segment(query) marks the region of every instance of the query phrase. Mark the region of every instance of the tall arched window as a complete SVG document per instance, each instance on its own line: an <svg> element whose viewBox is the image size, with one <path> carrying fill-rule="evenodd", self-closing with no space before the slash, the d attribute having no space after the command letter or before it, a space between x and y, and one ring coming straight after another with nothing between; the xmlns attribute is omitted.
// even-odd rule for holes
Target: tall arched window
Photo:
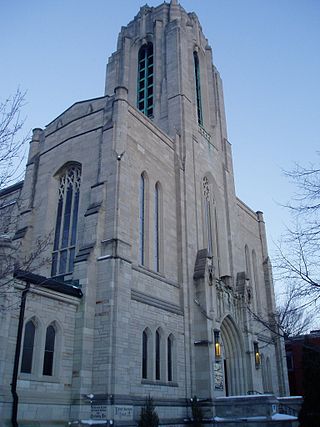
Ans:
<svg viewBox="0 0 320 427"><path fill-rule="evenodd" d="M172 381L173 381L173 348L174 340L172 334L170 334L167 340L167 378L169 382Z"/></svg>
<svg viewBox="0 0 320 427"><path fill-rule="evenodd" d="M148 335L146 329L144 332L143 330L142 343L142 377L143 379L147 379L148 375Z"/></svg>
<svg viewBox="0 0 320 427"><path fill-rule="evenodd" d="M253 274L253 278L255 291L255 295L258 313L259 312L261 311L261 302L259 286L259 282L257 266L257 258L256 253L253 249L252 254L252 260Z"/></svg>
<svg viewBox="0 0 320 427"><path fill-rule="evenodd" d="M43 370L43 375L53 376L53 373L54 350L55 344L55 339L56 333L54 328L51 324L47 329L46 332L45 349L44 353Z"/></svg>
<svg viewBox="0 0 320 427"><path fill-rule="evenodd" d="M73 265L75 254L75 248L78 216L80 183L81 179L81 166L73 164L63 170L63 171L59 178L59 196L57 212L56 223L52 261L52 276L67 273L73 271Z"/></svg>
<svg viewBox="0 0 320 427"><path fill-rule="evenodd" d="M23 347L22 355L21 368L21 372L24 373L31 373L32 371L33 352L34 348L35 330L35 326L34 322L31 320L26 323L25 328Z"/></svg>
<svg viewBox="0 0 320 427"><path fill-rule="evenodd" d="M251 268L250 257L249 250L247 245L245 245L245 255L246 271L246 275L249 280L251 280Z"/></svg>
<svg viewBox="0 0 320 427"><path fill-rule="evenodd" d="M161 195L160 184L156 183L155 187L154 200L154 267L155 271L159 272L160 270L160 256L161 234L161 199L160 201Z"/></svg>
<svg viewBox="0 0 320 427"><path fill-rule="evenodd" d="M212 220L211 195L210 190L209 181L207 177L204 177L202 182L203 186L204 206L204 215L205 231L207 244L208 254L209 256L213 256L213 241Z"/></svg>
<svg viewBox="0 0 320 427"><path fill-rule="evenodd" d="M141 265L145 265L145 197L146 187L145 178L143 174L140 177L139 200L139 260Z"/></svg>
<svg viewBox="0 0 320 427"><path fill-rule="evenodd" d="M199 125L203 125L202 105L201 96L200 72L199 60L197 52L193 52L194 60L194 69L195 77L196 97L197 113L198 123Z"/></svg>
<svg viewBox="0 0 320 427"><path fill-rule="evenodd" d="M153 56L153 46L151 42L142 46L139 51L138 58L138 86L137 101L138 109L142 112L148 117L153 117L153 77L154 73Z"/></svg>
<svg viewBox="0 0 320 427"><path fill-rule="evenodd" d="M155 347L156 353L155 351L156 356L155 361L155 372L156 380L160 380L161 372L161 337L160 332L158 329L156 332L156 338Z"/></svg>

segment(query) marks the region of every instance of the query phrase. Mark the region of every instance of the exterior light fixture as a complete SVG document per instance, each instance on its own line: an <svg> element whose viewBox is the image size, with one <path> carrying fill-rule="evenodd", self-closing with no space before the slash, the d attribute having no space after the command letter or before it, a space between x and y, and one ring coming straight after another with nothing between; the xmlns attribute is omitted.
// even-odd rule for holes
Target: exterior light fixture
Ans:
<svg viewBox="0 0 320 427"><path fill-rule="evenodd" d="M216 358L220 358L221 356L221 350L220 335L220 331L218 330L214 330L214 340L215 352L215 356Z"/></svg>
<svg viewBox="0 0 320 427"><path fill-rule="evenodd" d="M261 355L259 349L258 343L256 342L254 342L254 350L255 364L257 368L260 367L261 363Z"/></svg>

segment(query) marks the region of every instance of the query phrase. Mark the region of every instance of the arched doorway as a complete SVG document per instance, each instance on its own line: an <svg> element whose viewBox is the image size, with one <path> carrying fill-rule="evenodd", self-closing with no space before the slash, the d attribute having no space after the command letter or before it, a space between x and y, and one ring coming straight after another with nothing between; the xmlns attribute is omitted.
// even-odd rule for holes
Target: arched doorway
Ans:
<svg viewBox="0 0 320 427"><path fill-rule="evenodd" d="M222 353L224 364L224 374L225 392L226 396L241 395L246 393L245 380L244 357L243 343L241 337L241 335L231 316L227 316L223 321L221 325L221 338L223 345L223 353Z"/></svg>

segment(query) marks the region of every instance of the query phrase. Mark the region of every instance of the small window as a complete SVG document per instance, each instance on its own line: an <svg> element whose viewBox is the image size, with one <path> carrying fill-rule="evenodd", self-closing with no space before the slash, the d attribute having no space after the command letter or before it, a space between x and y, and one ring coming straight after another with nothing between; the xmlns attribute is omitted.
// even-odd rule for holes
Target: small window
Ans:
<svg viewBox="0 0 320 427"><path fill-rule="evenodd" d="M137 105L138 109L142 112L148 117L153 117L153 76L154 72L153 53L153 47L152 43L148 43L140 48L138 58L138 82Z"/></svg>
<svg viewBox="0 0 320 427"><path fill-rule="evenodd" d="M142 342L142 377L143 379L147 379L148 375L148 336L147 331L143 331Z"/></svg>
<svg viewBox="0 0 320 427"><path fill-rule="evenodd" d="M21 372L24 373L31 373L32 371L33 352L34 348L35 330L35 325L32 321L28 321L25 327L24 341L23 346L22 358L21 367Z"/></svg>
<svg viewBox="0 0 320 427"><path fill-rule="evenodd" d="M156 344L155 342L156 348L156 367L155 365L156 371L156 380L160 380L161 368L161 338L160 333L157 329L156 334Z"/></svg>
<svg viewBox="0 0 320 427"><path fill-rule="evenodd" d="M167 340L167 378L169 382L173 381L173 337L174 336L170 335Z"/></svg>
<svg viewBox="0 0 320 427"><path fill-rule="evenodd" d="M293 371L294 369L293 355L292 352L287 352L286 357L287 363L287 367L288 371Z"/></svg>
<svg viewBox="0 0 320 427"><path fill-rule="evenodd" d="M53 376L53 373L54 350L55 342L55 337L56 333L54 328L51 324L47 329L46 333L45 350L44 354L43 371L43 375Z"/></svg>

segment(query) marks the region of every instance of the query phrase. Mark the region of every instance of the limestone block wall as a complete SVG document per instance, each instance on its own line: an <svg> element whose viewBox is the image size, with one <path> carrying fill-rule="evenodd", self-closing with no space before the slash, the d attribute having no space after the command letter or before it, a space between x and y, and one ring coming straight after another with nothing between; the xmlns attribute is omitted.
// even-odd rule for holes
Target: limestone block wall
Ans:
<svg viewBox="0 0 320 427"><path fill-rule="evenodd" d="M65 421L70 409L71 397L74 342L75 318L79 303L78 299L70 296L62 295L52 291L31 286L26 298L26 307L24 325L30 320L35 324L36 329L32 368L31 373L21 373L19 368L17 391L19 398L19 407L18 418L25 421L48 420ZM13 370L13 361L15 349L18 323L18 310L12 314L8 332L5 359L5 365L3 371L3 380L1 384L0 393L3 409L0 414L0 420L11 419L12 398L10 388ZM45 344L46 330L49 325L53 326L56 333L52 376L42 375ZM23 350L24 331L21 345Z"/></svg>

